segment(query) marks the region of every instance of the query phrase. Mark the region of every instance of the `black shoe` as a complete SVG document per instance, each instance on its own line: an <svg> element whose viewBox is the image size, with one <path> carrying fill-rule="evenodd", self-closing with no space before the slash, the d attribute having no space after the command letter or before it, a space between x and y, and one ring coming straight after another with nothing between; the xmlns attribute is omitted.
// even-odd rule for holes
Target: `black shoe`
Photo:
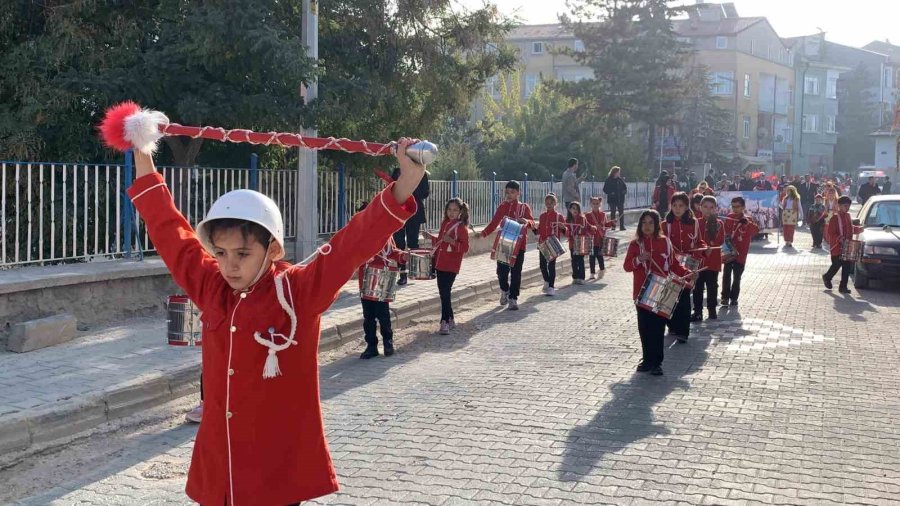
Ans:
<svg viewBox="0 0 900 506"><path fill-rule="evenodd" d="M619 231L620 229L620 231L624 231L627 229L624 227L620 227Z"/></svg>
<svg viewBox="0 0 900 506"><path fill-rule="evenodd" d="M847 286L840 286L838 290L840 292L838 293L846 294L850 294L851 292Z"/></svg>
<svg viewBox="0 0 900 506"><path fill-rule="evenodd" d="M394 348L392 340L384 340L383 347L384 356L387 357L392 356L394 353Z"/></svg>
<svg viewBox="0 0 900 506"><path fill-rule="evenodd" d="M686 336L676 335L675 338L678 343L687 343L688 341L688 337Z"/></svg>
<svg viewBox="0 0 900 506"><path fill-rule="evenodd" d="M738 301L736 300L731 300L729 304L730 307L737 307L738 305Z"/></svg>
<svg viewBox="0 0 900 506"><path fill-rule="evenodd" d="M822 277L823 283L824 281L824 286L829 290L833 288L833 285L831 280L827 278L827 276L823 274Z"/></svg>
<svg viewBox="0 0 900 506"><path fill-rule="evenodd" d="M664 374L662 369L661 366L655 366L650 372L650 374L656 376L660 376Z"/></svg>
<svg viewBox="0 0 900 506"><path fill-rule="evenodd" d="M727 298L723 297L722 299L721 306L723 307L727 307L729 302Z"/></svg>
<svg viewBox="0 0 900 506"><path fill-rule="evenodd" d="M702 313L695 313L691 316L690 321L693 322L702 322L703 318Z"/></svg>
<svg viewBox="0 0 900 506"><path fill-rule="evenodd" d="M642 361L638 365L636 369L637 372L648 372L652 370L652 369L653 368L646 364Z"/></svg>
<svg viewBox="0 0 900 506"><path fill-rule="evenodd" d="M715 307L710 307L709 309L708 307L709 314L708 319L711 320L716 320L717 318L717 311Z"/></svg>
<svg viewBox="0 0 900 506"><path fill-rule="evenodd" d="M379 354L377 347L367 347L364 352L360 355L360 359L370 359L378 356Z"/></svg>
<svg viewBox="0 0 900 506"><path fill-rule="evenodd" d="M408 284L408 274L406 273L401 273L399 279L397 283L399 286L403 286Z"/></svg>

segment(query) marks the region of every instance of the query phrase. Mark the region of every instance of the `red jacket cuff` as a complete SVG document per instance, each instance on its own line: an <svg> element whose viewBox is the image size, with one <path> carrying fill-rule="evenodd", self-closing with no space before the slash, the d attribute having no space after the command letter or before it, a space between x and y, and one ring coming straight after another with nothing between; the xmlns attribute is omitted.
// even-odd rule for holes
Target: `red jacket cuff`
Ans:
<svg viewBox="0 0 900 506"><path fill-rule="evenodd" d="M165 181L162 175L158 172L153 172L151 173L136 179L127 190L129 197L133 200L148 190L160 184L165 184Z"/></svg>

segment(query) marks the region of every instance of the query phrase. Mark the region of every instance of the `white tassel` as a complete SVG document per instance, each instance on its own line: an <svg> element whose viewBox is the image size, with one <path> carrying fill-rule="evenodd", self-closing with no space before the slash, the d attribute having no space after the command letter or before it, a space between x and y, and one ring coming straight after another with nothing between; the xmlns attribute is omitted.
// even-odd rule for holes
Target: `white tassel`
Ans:
<svg viewBox="0 0 900 506"><path fill-rule="evenodd" d="M282 374L278 363L277 352L288 348L289 346L298 344L294 338L297 326L297 320L296 313L293 307L292 294L290 304L285 297L282 281L286 276L286 272L275 276L274 280L276 291L276 296L281 307L287 314L291 322L290 334L287 336L278 333L274 333L274 327L268 330L270 337L269 339L263 338L259 331L254 333L254 340L258 343L268 348L268 356L264 365L263 378L270 379ZM285 341L281 344L275 344L275 337L280 338Z"/></svg>
<svg viewBox="0 0 900 506"><path fill-rule="evenodd" d="M281 375L281 369L280 371L276 350L272 349L269 349L268 356L265 363L263 374L263 379L268 379L276 377Z"/></svg>
<svg viewBox="0 0 900 506"><path fill-rule="evenodd" d="M168 124L169 120L162 112L145 109L141 109L140 111L124 119L124 137L138 150L147 155L151 155L156 151L158 140L164 136L160 131L158 126Z"/></svg>

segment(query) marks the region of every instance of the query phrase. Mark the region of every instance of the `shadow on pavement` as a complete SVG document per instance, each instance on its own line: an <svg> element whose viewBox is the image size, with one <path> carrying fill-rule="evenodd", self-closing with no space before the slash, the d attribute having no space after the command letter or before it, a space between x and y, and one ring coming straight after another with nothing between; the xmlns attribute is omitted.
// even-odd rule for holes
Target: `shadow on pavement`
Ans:
<svg viewBox="0 0 900 506"><path fill-rule="evenodd" d="M848 294L838 294L826 289L825 293L833 299L834 304L834 308L838 313L846 315L853 321L865 321L868 319L862 314L866 312L879 313L878 309L867 301L858 299Z"/></svg>

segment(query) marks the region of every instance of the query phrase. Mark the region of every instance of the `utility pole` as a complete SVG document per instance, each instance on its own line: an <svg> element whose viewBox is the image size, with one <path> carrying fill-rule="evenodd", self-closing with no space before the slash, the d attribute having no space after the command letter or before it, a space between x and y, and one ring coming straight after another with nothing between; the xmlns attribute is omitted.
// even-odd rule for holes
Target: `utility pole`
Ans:
<svg viewBox="0 0 900 506"><path fill-rule="evenodd" d="M299 164L295 190L296 204L296 238L294 250L294 262L299 262L313 253L317 246L318 223L317 200L318 193L317 184L317 151L309 149L299 148ZM317 61L318 57L318 0L303 0L301 37L307 50L307 56ZM307 85L302 85L301 93L307 105L317 99L317 79L313 78ZM301 134L305 136L317 136L316 128L304 128Z"/></svg>

